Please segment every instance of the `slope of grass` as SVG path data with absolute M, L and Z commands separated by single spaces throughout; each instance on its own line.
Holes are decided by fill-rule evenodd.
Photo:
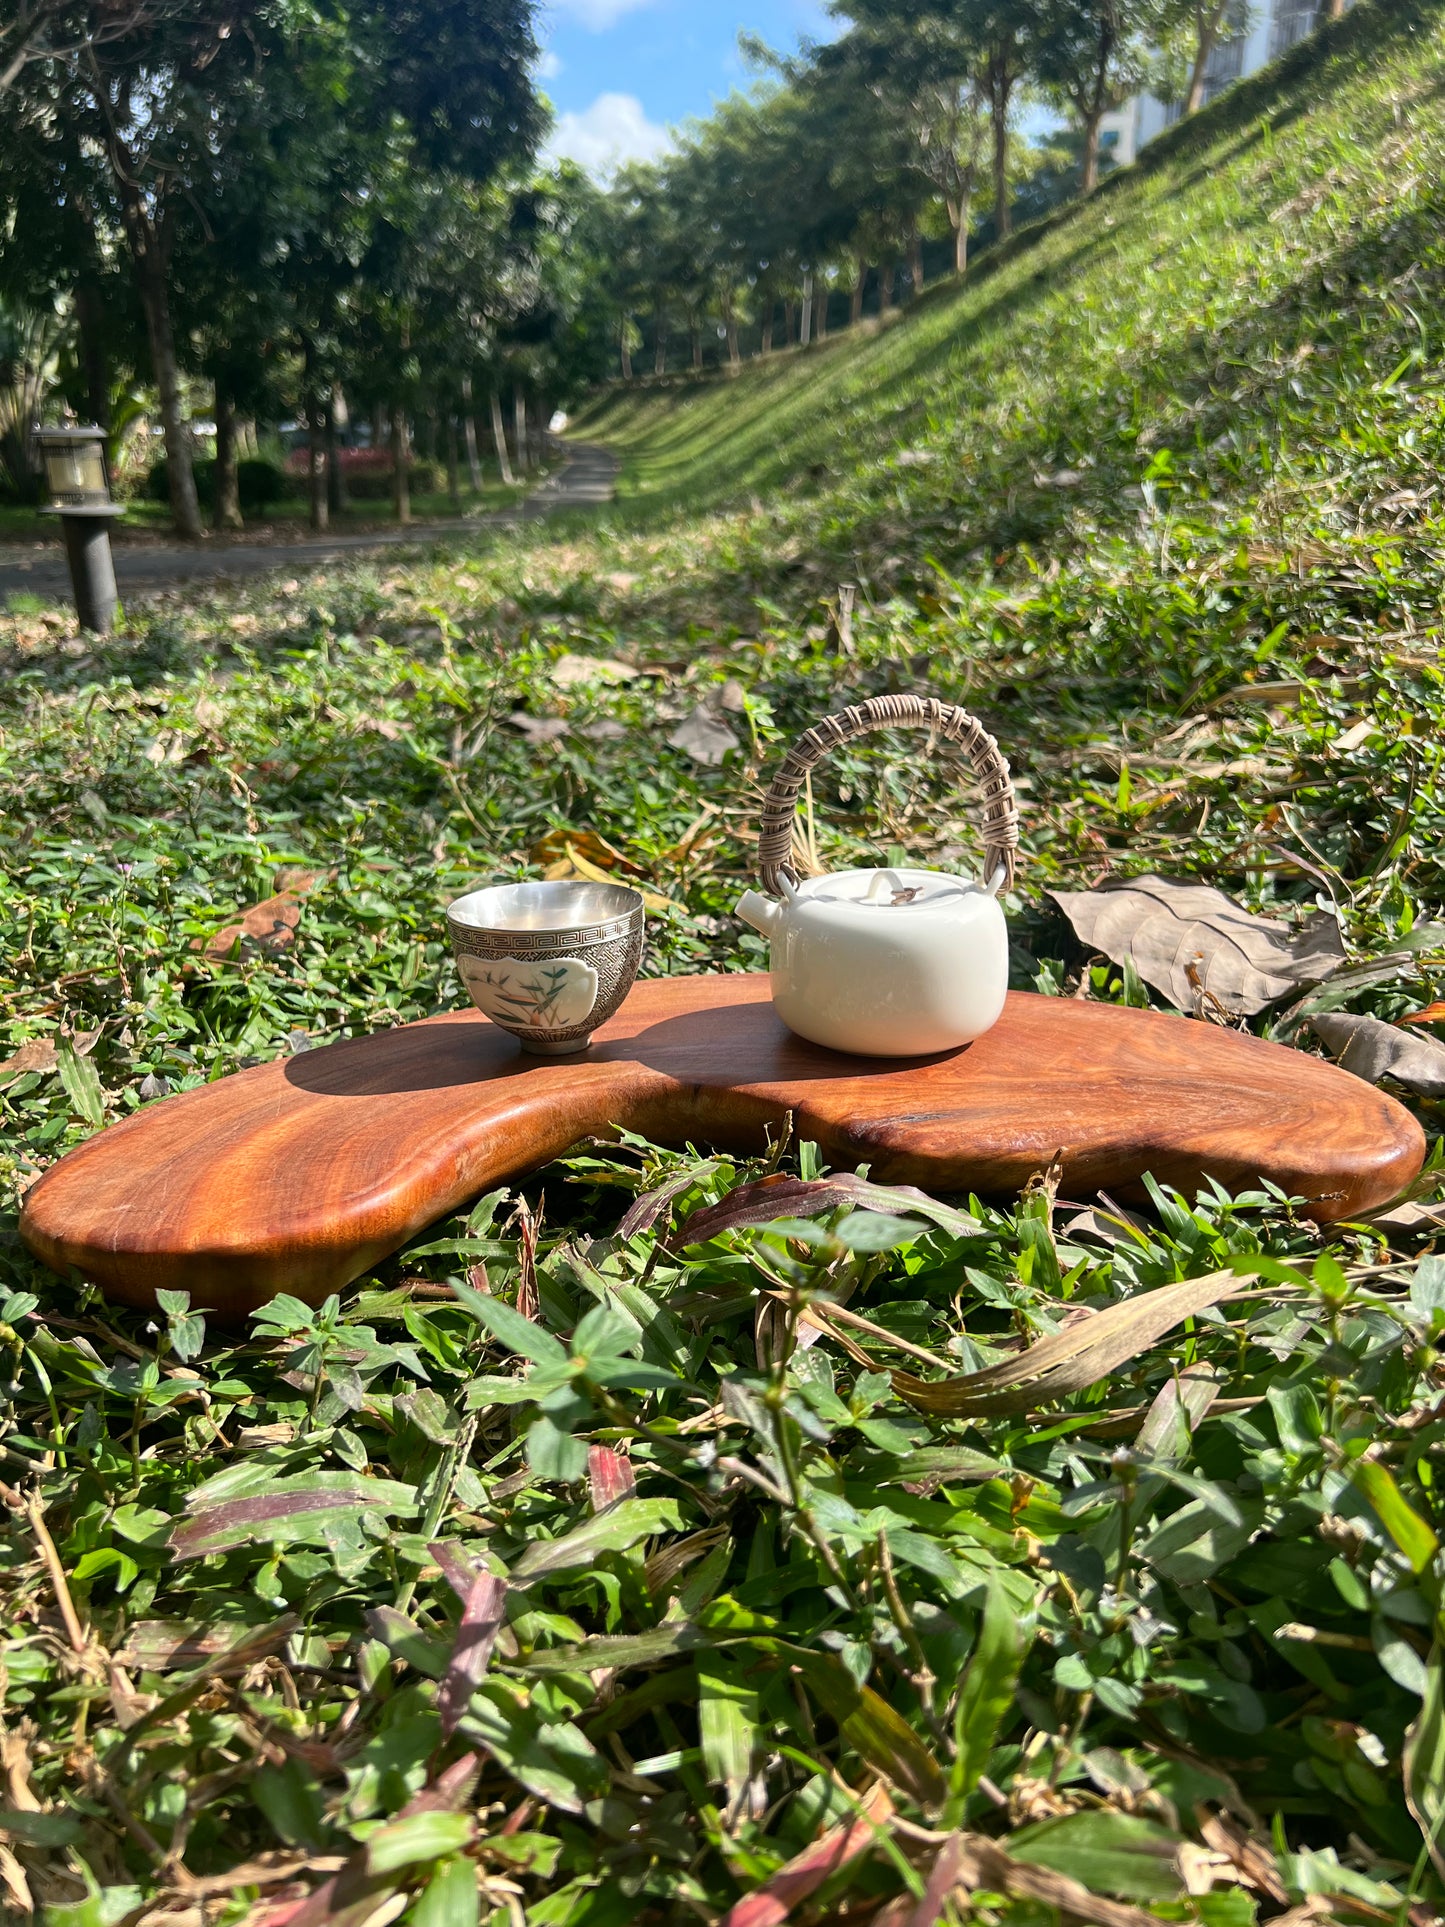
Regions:
M 1400 1922 L 1438 1918 L 1445 1796 L 1439 1554 L 1445 1283 L 1436 1174 L 1413 1205 L 1323 1234 L 1268 1191 L 1085 1210 L 1044 1182 L 1019 1201 L 828 1191 L 806 1144 L 751 1162 L 638 1144 L 590 1147 L 424 1237 L 319 1311 L 285 1300 L 233 1331 L 174 1296 L 149 1320 L 40 1269 L 14 1233 L 20 1192 L 71 1144 L 178 1088 L 462 1002 L 442 932 L 444 900 L 483 880 L 598 865 L 656 890 L 648 970 L 757 967 L 760 950 L 729 914 L 752 866 L 759 786 L 789 735 L 843 699 L 907 685 L 971 702 L 1005 743 L 1022 783 L 1026 861 L 1009 902 L 1016 982 L 1056 993 L 1148 1002 L 1137 976 L 1077 947 L 1044 892 L 1149 870 L 1202 878 L 1287 921 L 1333 909 L 1350 955 L 1324 999 L 1432 1036 L 1445 990 L 1441 452 L 1445 109 L 1439 8 L 1368 6 L 1179 134 L 1144 168 L 885 332 L 701 389 L 604 399 L 581 431 L 625 451 L 630 495 L 613 513 L 306 576 L 150 600 L 106 643 L 75 636 L 63 610 L 0 618 L 0 1346 L 3 1905 L 71 1927 L 281 1927 L 320 1921 L 599 1927 L 713 1919 L 793 1867 L 755 1918 L 877 1923 Z M 816 837 L 829 864 L 867 850 L 968 867 L 977 835 L 951 772 L 903 736 L 836 759 L 818 777 Z M 1062 1399 L 1019 1388 L 982 1415 L 941 1416 L 925 1382 L 1021 1360 L 1019 1348 L 1238 1263 L 1255 1283 Z M 673 1227 L 778 1166 L 802 1181 L 771 1228 L 745 1198 L 701 1240 Z M 295 935 L 259 942 L 222 934 L 282 890 Z M 695 761 L 678 729 L 699 711 L 734 738 L 721 764 Z M 509 1581 L 489 1665 L 460 1629 L 499 1589 Z M 1312 1049 L 1299 1013 L 1276 1006 L 1255 1023 Z M 1439 1098 L 1411 1098 L 1434 1135 Z

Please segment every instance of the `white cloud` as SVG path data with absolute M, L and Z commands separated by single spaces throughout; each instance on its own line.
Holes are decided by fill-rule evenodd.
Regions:
M 563 63 L 553 50 L 549 48 L 542 51 L 537 62 L 536 74 L 539 79 L 546 81 L 554 79 L 560 75 L 563 70 Z
M 628 161 L 654 159 L 672 144 L 666 128 L 649 120 L 637 96 L 618 93 L 602 93 L 585 111 L 560 113 L 546 147 L 546 154 L 553 159 L 569 158 L 596 177 L 607 177 Z
M 650 0 L 553 0 L 554 10 L 594 32 L 607 31 L 625 14 L 650 4 Z

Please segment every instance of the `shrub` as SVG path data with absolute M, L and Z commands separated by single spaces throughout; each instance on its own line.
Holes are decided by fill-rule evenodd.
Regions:
M 392 494 L 393 474 L 390 461 L 386 460 L 383 466 L 344 464 L 346 490 L 356 500 L 372 501 L 389 500 Z M 441 465 L 433 461 L 417 459 L 408 464 L 408 483 L 413 494 L 439 493 L 445 486 L 445 472 Z
M 296 494 L 294 483 L 281 467 L 270 461 L 244 457 L 238 464 L 238 490 L 242 513 L 263 513 Z M 148 499 L 164 503 L 169 499 L 167 459 L 161 456 L 152 466 L 145 480 L 144 493 Z M 195 462 L 195 475 L 198 495 L 203 507 L 212 508 L 215 498 L 215 463 L 212 458 Z

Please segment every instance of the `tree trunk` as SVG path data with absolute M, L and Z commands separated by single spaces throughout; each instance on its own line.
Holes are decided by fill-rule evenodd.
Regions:
M 455 414 L 449 411 L 446 417 L 445 438 L 447 485 L 449 501 L 452 509 L 460 513 L 459 441 Z
M 344 394 L 339 383 L 334 383 L 327 398 L 325 413 L 326 477 L 329 510 L 333 517 L 341 516 L 347 505 L 347 498 L 344 466 L 341 459 L 340 433 L 349 420 Z
M 880 315 L 884 314 L 893 305 L 895 289 L 895 270 L 891 263 L 880 272 Z
M 201 539 L 203 528 L 195 480 L 192 441 L 183 410 L 181 374 L 176 350 L 161 239 L 143 204 L 139 189 L 120 171 L 124 223 L 131 249 L 159 401 L 166 455 L 169 503 L 176 532 L 185 539 Z
M 800 325 L 800 345 L 807 347 L 811 343 L 813 328 L 814 288 L 814 278 L 811 270 L 806 270 L 803 277 Z
M 909 267 L 911 286 L 911 298 L 916 300 L 924 288 L 925 282 L 922 236 L 916 219 L 909 222 Z
M 519 386 L 514 389 L 513 420 L 513 432 L 514 451 L 519 472 L 525 474 L 531 466 L 527 440 L 527 411 L 524 391 Z
M 950 204 L 949 211 L 954 228 L 954 258 L 956 275 L 961 278 L 966 276 L 968 264 L 968 250 L 971 207 L 969 199 L 965 198 L 959 202 Z
M 868 271 L 867 265 L 860 259 L 856 265 L 854 282 L 850 294 L 850 325 L 857 326 L 862 316 L 864 295 Z
M 795 338 L 795 318 L 796 310 L 794 301 L 790 298 L 785 298 L 783 305 L 784 309 L 784 333 L 783 338 L 785 346 L 790 346 Z
M 1208 65 L 1224 18 L 1228 0 L 1213 0 L 1213 4 L 1207 4 L 1197 11 L 1196 50 L 1183 112 L 1185 116 L 1192 115 L 1203 105 Z
M 322 405 L 313 394 L 307 398 L 306 411 L 308 450 L 309 523 L 312 530 L 323 531 L 329 526 L 329 494 L 327 481 L 325 412 Z
M 399 524 L 410 524 L 411 510 L 408 469 L 408 454 L 405 410 L 401 404 L 394 402 L 390 412 L 390 448 L 393 471 L 393 501 L 396 518 Z
M 473 406 L 473 392 L 471 375 L 465 375 L 462 380 L 463 422 L 464 438 L 470 487 L 475 492 L 480 492 L 483 484 L 477 429 Z
M 214 395 L 214 408 L 216 431 L 213 522 L 217 529 L 239 529 L 244 525 L 239 499 L 236 424 L 233 403 L 224 382 L 217 378 Z
M 1100 115 L 1089 115 L 1083 122 L 1083 145 L 1081 193 L 1087 196 L 1097 186 L 1099 175 L 1099 137 Z
M 725 324 L 729 366 L 735 372 L 740 366 L 740 354 L 738 328 L 735 316 L 730 313 Z
M 815 323 L 816 340 L 821 344 L 828 336 L 828 308 L 831 291 L 829 283 L 825 280 L 820 283 L 817 297 Z
M 80 354 L 90 420 L 110 434 L 111 422 L 109 379 L 108 333 L 101 294 L 93 279 L 87 276 L 78 281 L 75 291 L 75 307 L 79 334 Z
M 764 357 L 770 356 L 773 349 L 775 303 L 769 299 L 765 304 L 761 325 L 760 344 L 760 354 Z
M 494 388 L 490 395 L 490 422 L 494 447 L 498 462 L 500 478 L 503 484 L 509 487 L 513 486 L 515 480 L 509 458 L 500 399 Z
M 1325 18 L 1332 21 L 1342 19 L 1346 13 L 1347 0 L 1328 0 Z
M 437 418 L 434 408 L 428 407 L 421 419 L 421 428 L 419 454 L 421 460 L 429 464 L 435 464 L 437 457 L 438 436 L 437 431 Z
M 654 312 L 654 373 L 658 376 L 665 376 L 667 359 L 667 316 L 665 308 L 659 303 Z
M 1009 141 L 1008 114 L 1013 88 L 1013 75 L 1006 50 L 995 49 L 989 63 L 987 79 L 989 97 L 993 155 L 994 214 L 996 238 L 1005 238 L 1011 231 L 1011 212 L 1008 177 L 1008 151 Z
M 622 315 L 619 326 L 619 348 L 622 378 L 629 383 L 633 378 L 633 369 L 629 336 L 630 316 Z

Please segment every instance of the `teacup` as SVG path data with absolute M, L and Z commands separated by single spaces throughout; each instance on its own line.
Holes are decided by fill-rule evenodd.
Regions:
M 616 1012 L 634 982 L 641 961 L 644 931 L 644 901 L 639 892 L 622 885 L 572 880 L 502 885 L 475 891 L 451 903 L 446 914 L 458 970 L 475 1006 L 494 1023 L 517 1037 L 526 1051 L 556 1057 L 585 1050 L 594 1031 Z

